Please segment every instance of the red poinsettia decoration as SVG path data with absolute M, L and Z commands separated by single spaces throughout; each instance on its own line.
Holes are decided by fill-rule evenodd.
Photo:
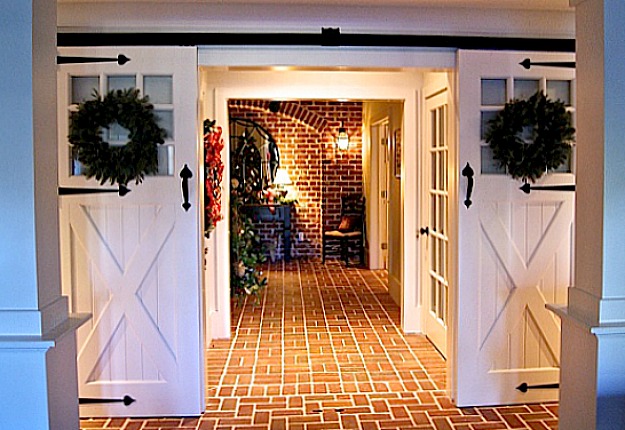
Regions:
M 223 218 L 221 211 L 221 184 L 223 176 L 224 165 L 221 159 L 221 152 L 224 147 L 221 127 L 215 127 L 215 121 L 206 120 L 204 123 L 204 139 L 205 161 L 205 237 L 209 237 L 217 222 Z

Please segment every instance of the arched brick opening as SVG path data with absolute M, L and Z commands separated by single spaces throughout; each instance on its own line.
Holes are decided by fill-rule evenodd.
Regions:
M 324 226 L 338 226 L 340 211 L 340 195 L 350 193 L 362 193 L 362 102 L 342 102 L 310 100 L 273 102 L 268 100 L 229 100 L 229 116 L 249 119 L 259 123 L 271 133 L 279 147 L 282 167 L 286 169 L 299 193 L 299 202 L 294 208 L 292 254 L 296 258 L 320 258 L 321 234 Z M 343 122 L 350 136 L 350 150 L 338 151 L 335 145 L 336 133 Z M 277 237 L 276 226 L 268 224 L 259 226 L 263 239 L 269 242 Z M 303 240 L 297 240 L 299 232 L 303 234 Z M 278 247 L 278 256 L 283 255 Z

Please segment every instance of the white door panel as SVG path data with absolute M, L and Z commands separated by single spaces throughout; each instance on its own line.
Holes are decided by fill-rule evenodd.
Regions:
M 90 312 L 94 318 L 77 331 L 78 351 L 79 397 L 94 399 L 119 399 L 127 395 L 137 400 L 133 404 L 105 403 L 81 406 L 81 416 L 144 416 L 197 415 L 203 411 L 203 376 L 201 334 L 200 284 L 201 238 L 199 195 L 200 190 L 197 127 L 197 57 L 195 48 L 125 48 L 63 49 L 59 55 L 109 57 L 122 53 L 132 60 L 125 65 L 107 64 L 70 65 L 59 68 L 59 181 L 62 186 L 74 188 L 111 188 L 77 174 L 72 165 L 67 136 L 69 112 L 72 108 L 71 98 L 77 79 L 86 76 L 97 78 L 98 91 L 103 95 L 114 82 L 132 82 L 147 96 L 155 82 L 165 82 L 163 93 L 153 88 L 154 111 L 171 120 L 167 126 L 170 130 L 164 146 L 168 147 L 167 156 L 159 161 L 160 174 L 146 177 L 141 184 L 129 183 L 130 193 L 121 198 L 117 193 L 65 195 L 61 197 L 61 243 L 63 255 L 63 291 L 69 295 L 73 312 Z M 183 210 L 180 172 L 186 163 L 195 174 L 189 183 L 190 211 Z
M 422 229 L 427 229 L 427 233 L 420 233 L 421 254 L 426 272 L 423 277 L 424 319 L 425 334 L 445 358 L 447 356 L 447 333 L 449 302 L 449 225 L 448 221 L 449 203 L 449 180 L 448 176 L 449 146 L 449 135 L 448 122 L 449 110 L 448 89 L 437 87 L 425 90 L 425 120 L 424 177 Z
M 508 100 L 522 93 L 522 87 L 535 85 L 544 91 L 552 83 L 570 85 L 572 101 L 574 70 L 558 68 L 537 68 L 527 71 L 517 64 L 528 56 L 534 61 L 573 61 L 572 55 L 566 54 L 522 53 L 494 53 L 461 51 L 458 58 L 460 135 L 459 162 L 463 167 L 468 161 L 475 171 L 472 207 L 459 206 L 459 265 L 457 297 L 457 383 L 452 389 L 459 406 L 494 405 L 558 400 L 558 391 L 554 389 L 533 389 L 524 394 L 515 388 L 522 384 L 537 385 L 557 383 L 559 379 L 560 329 L 559 321 L 544 307 L 548 303 L 565 303 L 572 276 L 573 223 L 574 193 L 558 191 L 533 191 L 528 196 L 518 189 L 522 184 L 503 174 L 492 172 L 480 130 L 482 114 L 499 109 L 482 102 L 482 79 L 499 80 Z M 573 173 L 550 173 L 540 180 L 541 184 L 574 184 Z M 460 180 L 460 204 L 466 197 L 467 178 Z

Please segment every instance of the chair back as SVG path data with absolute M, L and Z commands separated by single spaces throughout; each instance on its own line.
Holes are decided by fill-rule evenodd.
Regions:
M 364 231 L 365 202 L 365 197 L 359 194 L 350 194 L 341 197 L 341 225 L 338 230 L 353 231 Z

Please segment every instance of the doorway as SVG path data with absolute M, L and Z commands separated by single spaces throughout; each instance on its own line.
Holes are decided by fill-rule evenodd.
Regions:
M 418 182 L 416 172 L 418 137 L 417 129 L 418 91 L 423 81 L 423 73 L 417 70 L 369 71 L 347 71 L 327 70 L 310 72 L 306 70 L 277 71 L 273 70 L 228 70 L 200 67 L 202 103 L 201 118 L 216 119 L 218 124 L 226 124 L 228 120 L 228 104 L 230 100 L 353 100 L 384 101 L 397 100 L 403 102 L 403 126 L 399 127 L 403 142 L 401 155 L 396 158 L 399 174 L 397 178 L 403 209 L 401 213 L 400 231 L 415 231 L 417 223 L 417 192 Z M 228 338 L 230 334 L 230 296 L 228 292 L 228 273 L 219 268 L 229 268 L 227 257 L 229 249 L 227 215 L 226 219 L 219 224 L 207 245 L 207 259 L 209 267 L 215 267 L 213 273 L 207 275 L 207 338 Z M 402 329 L 409 333 L 421 332 L 419 288 L 406 288 L 401 291 L 402 317 Z M 401 259 L 398 263 L 401 274 L 397 277 L 401 285 L 418 286 L 418 271 L 413 262 Z M 416 237 L 409 235 L 402 240 L 401 249 L 403 255 L 417 255 Z M 369 195 L 371 180 L 370 169 L 365 169 L 363 179 L 365 195 Z M 230 177 L 228 154 L 224 154 L 224 177 Z M 229 208 L 228 196 L 224 195 L 222 207 Z

